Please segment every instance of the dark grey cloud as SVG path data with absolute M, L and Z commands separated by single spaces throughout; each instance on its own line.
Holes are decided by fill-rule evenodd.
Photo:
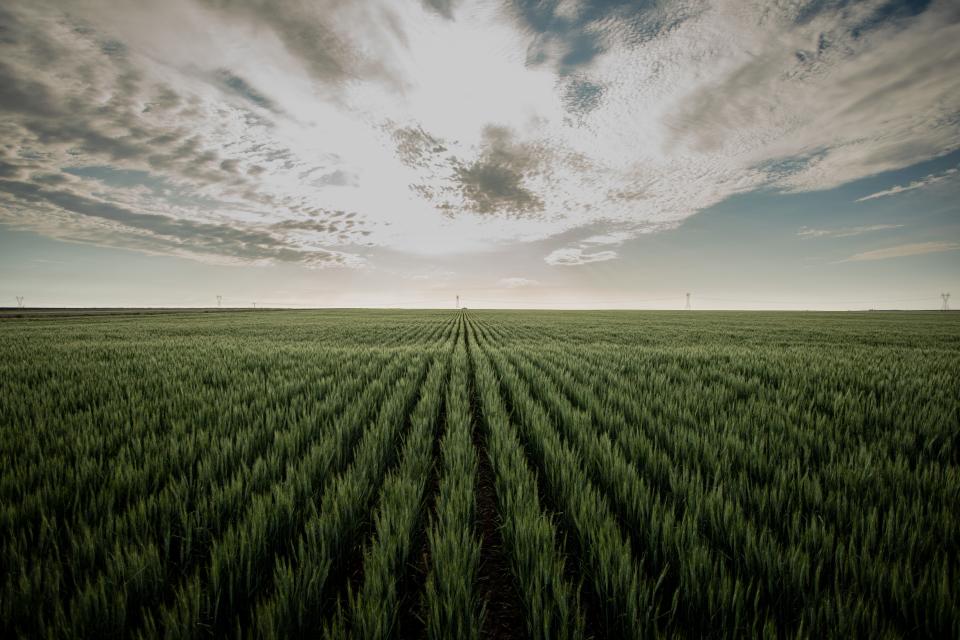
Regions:
M 451 20 L 454 18 L 454 8 L 456 4 L 456 0 L 422 0 L 422 4 L 429 9 L 435 12 L 445 18 Z
M 483 148 L 479 158 L 467 165 L 459 164 L 455 169 L 455 178 L 466 206 L 477 213 L 521 216 L 538 215 L 543 209 L 543 201 L 524 184 L 526 178 L 537 172 L 542 162 L 542 149 L 516 142 L 508 129 L 491 126 L 485 129 Z
M 470 165 L 459 169 L 457 175 L 462 193 L 469 207 L 478 213 L 502 213 L 519 214 L 542 211 L 543 202 L 530 190 L 523 186 L 523 174 L 504 165 L 493 162 L 478 161 Z
M 314 77 L 322 81 L 334 83 L 365 74 L 377 65 L 368 59 L 345 38 L 338 34 L 329 22 L 335 12 L 348 4 L 337 0 L 320 0 L 316 2 L 306 3 L 293 0 L 200 0 L 207 6 L 228 16 L 246 21 L 258 27 L 267 26 L 275 32 L 288 51 L 302 61 Z
M 222 158 L 217 150 L 206 145 L 202 137 L 195 134 L 186 138 L 187 132 L 178 124 L 166 125 L 144 119 L 144 109 L 138 107 L 141 85 L 138 73 L 121 73 L 106 87 L 114 94 L 106 104 L 87 101 L 82 96 L 58 91 L 41 80 L 28 77 L 10 65 L 0 62 L 0 117 L 4 117 L 7 125 L 21 128 L 22 146 L 65 147 L 72 156 L 171 172 L 186 181 L 202 184 L 234 184 L 240 179 L 237 158 Z M 182 101 L 171 89 L 160 89 L 160 108 L 171 108 Z
M 35 174 L 30 177 L 31 181 L 36 184 L 48 186 L 58 186 L 70 182 L 70 179 L 65 175 L 61 173 L 43 173 L 41 174 Z
M 275 112 L 279 111 L 274 102 L 257 90 L 241 77 L 226 69 L 219 69 L 215 75 L 219 84 L 227 89 L 231 92 L 260 107 Z
M 20 176 L 22 170 L 20 166 L 0 160 L 0 178 L 15 178 Z
M 358 178 L 332 152 L 307 161 L 265 131 L 273 126 L 265 109 L 285 117 L 278 103 L 231 65 L 203 67 L 203 60 L 177 75 L 159 71 L 138 27 L 119 27 L 101 14 L 110 9 L 93 2 L 74 11 L 63 10 L 52 3 L 23 1 L 0 7 L 0 123 L 4 139 L 0 148 L 0 220 L 61 238 L 163 253 L 221 256 L 243 260 L 278 260 L 317 264 L 357 264 L 357 257 L 320 247 L 303 232 L 323 232 L 333 244 L 354 243 L 369 233 L 353 212 L 327 211 L 301 193 L 282 195 L 265 175 L 285 171 L 314 173 L 313 186 L 354 186 Z M 214 2 L 209 5 L 224 12 L 219 24 L 270 14 L 263 26 L 273 27 L 289 50 L 313 57 L 308 65 L 313 76 L 332 83 L 376 70 L 326 26 L 326 10 L 352 5 L 331 0 L 322 7 L 295 2 Z M 270 226 L 286 216 L 296 219 L 306 215 L 315 217 L 308 225 Z M 402 40 L 402 22 L 394 17 L 387 27 Z M 243 222 L 222 222 L 242 215 Z M 222 91 L 218 97 L 204 82 Z M 389 19 L 385 8 L 377 15 Z
M 14 66 L 13 61 L 29 57 L 33 44 L 44 39 L 42 34 L 31 32 L 29 24 L 22 24 L 18 39 L 0 43 L 0 52 L 4 53 L 7 60 L 0 60 L 0 113 L 5 119 L 6 124 L 19 126 L 32 138 L 31 142 L 43 145 L 74 144 L 74 154 L 102 155 L 113 160 L 145 159 L 158 151 L 158 141 L 146 142 L 155 134 L 144 125 L 134 99 L 140 91 L 141 74 L 122 63 L 106 85 L 91 74 L 90 64 L 85 62 L 65 63 L 60 73 L 78 72 L 88 87 L 79 93 L 49 84 L 41 74 Z M 86 94 L 109 91 L 110 97 L 105 104 Z M 160 101 L 169 104 L 171 100 L 170 91 L 161 91 Z M 17 47 L 24 42 L 32 43 L 27 50 Z
M 177 180 L 201 186 L 213 184 L 232 186 L 254 177 L 242 171 L 241 160 L 195 132 L 216 129 L 202 101 L 196 95 L 179 93 L 165 83 L 147 82 L 137 60 L 121 40 L 104 35 L 66 14 L 34 12 L 25 5 L 0 12 L 0 113 L 9 141 L 21 149 L 42 148 L 49 158 L 58 155 L 84 159 L 87 164 L 114 163 L 120 168 L 148 169 L 167 173 Z M 214 77 L 223 90 L 243 98 L 246 103 L 276 110 L 276 105 L 244 79 L 226 68 L 214 73 Z M 58 169 L 62 161 L 50 163 L 49 169 Z M 62 29 L 72 27 L 66 36 Z
M 322 216 L 321 220 L 314 218 L 309 219 L 287 220 L 272 224 L 270 228 L 280 231 L 307 231 L 326 234 L 355 234 L 363 224 L 352 217 L 356 215 L 354 212 L 348 213 L 342 210 L 331 210 L 320 208 L 313 208 L 310 213 L 314 216 Z
M 244 261 L 283 261 L 322 265 L 342 264 L 355 257 L 298 243 L 281 230 L 242 223 L 222 224 L 198 220 L 222 210 L 262 214 L 255 207 L 267 206 L 276 214 L 295 215 L 295 209 L 256 189 L 257 177 L 268 168 L 249 161 L 292 163 L 291 151 L 274 146 L 245 149 L 217 144 L 217 121 L 211 121 L 209 109 L 198 97 L 144 77 L 137 58 L 120 40 L 108 38 L 89 27 L 74 28 L 66 38 L 57 30 L 70 23 L 70 16 L 58 15 L 55 23 L 20 6 L 16 15 L 0 8 L 0 17 L 13 16 L 0 25 L 0 117 L 7 140 L 0 164 L 0 213 L 7 222 L 49 232 L 56 237 L 154 252 L 223 257 Z M 236 73 L 224 68 L 213 76 L 222 89 L 258 107 L 277 109 L 273 102 Z M 328 228 L 330 238 L 346 242 L 362 235 L 353 221 Z M 333 171 L 325 177 L 333 183 L 345 177 Z
M 115 58 L 122 58 L 126 57 L 128 50 L 127 46 L 122 41 L 111 39 L 107 39 L 101 43 L 100 48 L 105 55 Z
M 289 262 L 322 263 L 339 263 L 343 261 L 341 254 L 320 250 L 305 250 L 292 247 L 281 239 L 264 231 L 136 212 L 124 207 L 60 189 L 51 189 L 23 181 L 0 180 L 0 192 L 12 197 L 21 203 L 45 205 L 80 216 L 116 223 L 128 228 L 148 234 L 150 242 L 158 248 L 176 249 L 192 253 L 232 257 L 244 260 L 273 260 Z
M 399 127 L 392 130 L 392 134 L 398 158 L 407 165 L 414 168 L 430 166 L 432 157 L 446 152 L 447 148 L 441 139 L 429 134 L 420 126 L 410 126 L 408 127 Z
M 568 77 L 564 83 L 563 92 L 563 102 L 568 111 L 579 117 L 585 116 L 602 104 L 604 90 L 603 86 L 581 77 Z
M 69 51 L 55 40 L 50 38 L 41 30 L 33 28 L 29 20 L 24 20 L 19 13 L 14 11 L 12 3 L 8 6 L 0 6 L 0 47 L 7 49 L 16 48 L 22 51 L 33 60 L 42 60 L 46 65 L 55 66 L 69 56 Z
M 151 101 L 145 106 L 145 111 L 155 110 L 166 111 L 176 108 L 181 104 L 181 98 L 174 90 L 167 86 L 161 85 L 156 88 L 156 92 Z
M 37 80 L 21 77 L 14 68 L 0 59 L 0 112 L 29 115 L 35 117 L 56 117 L 63 114 L 57 100 L 47 86 Z

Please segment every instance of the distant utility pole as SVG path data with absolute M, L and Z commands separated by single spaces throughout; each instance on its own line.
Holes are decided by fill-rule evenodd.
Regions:
M 18 307 L 22 309 L 24 305 L 23 306 L 24 297 L 22 296 L 16 296 Z
M 686 301 L 685 310 L 691 310 L 691 303 L 690 296 L 691 298 L 691 293 L 687 292 L 689 293 L 686 293 Z
M 220 295 L 218 295 L 216 296 L 217 300 L 217 307 L 220 308 L 221 306 L 222 296 Z
M 256 309 L 256 304 L 257 304 L 255 301 L 251 304 L 253 304 L 253 308 Z
M 950 311 L 949 303 L 949 299 L 951 294 L 948 292 L 946 293 L 941 293 L 942 302 L 941 311 Z
M 459 309 L 460 307 L 460 302 L 459 295 L 457 295 L 456 298 L 456 308 Z

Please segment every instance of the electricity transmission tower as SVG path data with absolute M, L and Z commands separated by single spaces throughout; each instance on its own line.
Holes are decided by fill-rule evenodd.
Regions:
M 941 293 L 942 302 L 941 311 L 950 311 L 949 303 L 949 299 L 951 294 L 948 292 L 946 293 Z
M 217 307 L 220 308 L 221 306 L 222 296 L 220 295 L 218 295 L 216 296 L 217 300 Z
M 460 307 L 460 299 L 458 294 L 456 297 L 456 308 L 459 309 Z
M 691 310 L 691 300 L 690 302 L 691 293 L 687 292 L 689 293 L 686 293 L 686 301 L 685 310 Z
M 257 304 L 255 301 L 251 304 L 253 304 L 253 308 L 256 309 L 256 304 Z
M 24 297 L 22 296 L 16 296 L 18 307 L 22 309 L 24 305 L 23 306 Z

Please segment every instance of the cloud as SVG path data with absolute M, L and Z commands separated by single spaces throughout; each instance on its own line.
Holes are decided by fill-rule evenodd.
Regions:
M 585 246 L 596 245 L 619 245 L 628 240 L 643 232 L 636 229 L 632 229 L 628 231 L 615 231 L 589 236 L 580 241 L 581 245 Z
M 930 174 L 918 180 L 912 182 L 907 185 L 896 185 L 888 189 L 873 193 L 856 200 L 856 203 L 899 194 L 905 192 L 924 188 L 958 175 L 958 168 L 954 167 L 947 170 L 939 174 Z
M 584 249 L 576 247 L 565 247 L 553 251 L 544 258 L 545 262 L 552 266 L 576 266 L 596 262 L 612 260 L 618 257 L 618 253 L 612 250 L 598 251 L 591 253 L 587 253 Z
M 906 225 L 901 224 L 879 224 L 875 225 L 870 225 L 854 227 L 827 229 L 823 229 L 803 227 L 796 234 L 804 239 L 821 238 L 841 238 L 858 236 L 864 234 L 901 228 Z
M 497 284 L 501 287 L 511 289 L 528 287 L 540 284 L 538 280 L 521 277 L 509 277 L 498 280 Z
M 903 12 L 884 0 L 856 2 L 668 1 L 653 3 L 559 0 L 357 1 L 172 0 L 161 3 L 78 2 L 11 0 L 0 11 L 5 36 L 0 41 L 0 177 L 149 215 L 224 234 L 224 256 L 239 259 L 230 229 L 261 229 L 287 255 L 309 260 L 314 251 L 354 255 L 359 245 L 418 254 L 466 252 L 573 235 L 603 225 L 617 235 L 611 243 L 589 238 L 560 249 L 550 263 L 575 264 L 615 258 L 612 246 L 643 233 L 667 229 L 731 196 L 763 188 L 796 191 L 820 190 L 936 157 L 960 148 L 960 75 L 960 8 L 941 0 Z M 31 211 L 28 190 L 6 193 L 4 218 L 43 233 L 88 240 L 102 231 L 103 218 L 66 209 L 62 198 L 45 198 L 42 213 Z M 138 228 L 137 250 L 187 252 L 189 243 L 171 243 L 155 229 Z M 126 231 L 100 235 L 100 243 L 132 247 Z M 95 177 L 70 174 L 88 167 L 108 167 L 114 174 Z M 351 212 L 353 225 L 331 212 Z M 58 230 L 50 217 L 71 221 Z
M 845 262 L 872 261 L 950 251 L 960 249 L 960 242 L 932 241 L 930 242 L 912 243 L 859 253 L 840 261 Z
M 639 5 L 631 0 L 617 0 L 598 2 L 587 0 L 510 0 L 509 4 L 520 22 L 534 35 L 527 52 L 527 64 L 552 64 L 563 74 L 591 64 L 597 57 L 618 44 L 642 42 L 670 30 L 695 13 L 683 3 L 673 3 L 666 7 L 651 3 Z
M 209 72 L 192 65 L 181 69 L 157 68 L 141 48 L 104 35 L 77 17 L 45 12 L 38 7 L 17 6 L 3 16 L 15 35 L 0 42 L 0 115 L 7 145 L 0 153 L 0 178 L 5 178 L 0 220 L 55 237 L 226 262 L 299 262 L 315 266 L 356 266 L 363 263 L 354 248 L 369 244 L 370 226 L 337 207 L 322 207 L 302 188 L 290 190 L 298 175 L 317 171 L 316 188 L 354 184 L 353 173 L 337 165 L 336 156 L 292 150 L 296 140 L 276 138 L 277 116 L 284 117 L 280 107 L 248 79 L 213 57 Z M 35 67 L 37 56 L 42 54 L 44 67 Z
M 320 176 L 313 181 L 313 184 L 320 186 L 358 186 L 357 181 L 357 177 L 351 173 L 340 169 L 334 171 Z
M 245 80 L 226 69 L 219 69 L 215 77 L 226 89 L 262 108 L 272 111 L 278 110 L 273 102 L 254 88 Z
M 489 125 L 484 131 L 481 156 L 466 166 L 458 166 L 455 171 L 465 207 L 482 214 L 501 213 L 512 215 L 526 215 L 535 214 L 543 209 L 543 202 L 525 183 L 527 176 L 538 170 L 542 157 L 535 146 L 517 143 L 508 129 Z
M 451 20 L 453 19 L 453 10 L 457 0 L 422 0 L 424 6 L 434 11 L 445 18 Z
M 21 172 L 21 167 L 17 165 L 8 163 L 0 160 L 0 178 L 15 178 L 19 176 Z
M 289 247 L 280 237 L 261 230 L 224 225 L 218 225 L 136 212 L 124 207 L 76 194 L 67 190 L 42 188 L 30 183 L 0 179 L 0 194 L 13 197 L 18 202 L 65 211 L 80 217 L 93 219 L 100 230 L 115 235 L 122 235 L 140 247 L 148 245 L 169 250 L 175 254 L 198 258 L 232 258 L 239 262 L 267 263 L 272 262 L 301 262 L 315 266 L 331 266 L 351 262 L 351 258 L 339 253 L 322 250 L 300 250 Z M 16 225 L 16 219 L 6 221 Z M 96 241 L 95 236 L 86 239 Z
M 200 0 L 210 9 L 230 20 L 241 21 L 256 30 L 266 27 L 272 31 L 290 54 L 303 64 L 312 76 L 319 81 L 336 85 L 348 80 L 359 78 L 389 80 L 387 69 L 389 45 L 403 39 L 403 34 L 390 27 L 389 16 L 381 11 L 379 3 L 346 3 L 333 0 L 305 3 L 294 0 L 274 0 L 268 3 L 257 0 Z M 360 46 L 355 40 L 365 34 L 373 37 L 362 38 L 369 47 Z M 348 25 L 353 33 L 344 33 L 342 25 Z
M 630 227 L 613 230 L 602 233 L 595 233 L 549 253 L 544 259 L 546 263 L 554 266 L 558 265 L 573 266 L 595 262 L 612 260 L 618 258 L 618 252 L 610 250 L 597 251 L 598 247 L 621 245 L 625 242 L 638 236 L 660 230 L 656 225 L 635 225 Z
M 944 74 L 946 67 L 960 63 L 960 51 L 951 44 L 960 33 L 957 9 L 942 1 L 918 15 L 883 13 L 886 3 L 866 2 L 838 9 L 822 3 L 771 14 L 768 21 L 751 36 L 740 31 L 740 20 L 731 16 L 730 36 L 741 38 L 745 48 L 722 42 L 724 53 L 717 56 L 717 80 L 699 84 L 667 119 L 673 131 L 668 142 L 700 155 L 731 160 L 755 158 L 754 167 L 773 184 L 791 191 L 826 189 L 885 170 L 902 167 L 957 149 L 957 123 L 954 106 L 960 91 L 960 79 Z
M 428 165 L 430 159 L 439 154 L 443 154 L 447 150 L 442 141 L 424 131 L 422 126 L 394 127 L 391 132 L 395 145 L 397 156 L 409 167 L 424 167 Z
M 580 117 L 582 123 L 582 117 L 599 107 L 602 102 L 604 87 L 582 78 L 571 77 L 566 80 L 563 95 L 563 102 L 568 111 Z

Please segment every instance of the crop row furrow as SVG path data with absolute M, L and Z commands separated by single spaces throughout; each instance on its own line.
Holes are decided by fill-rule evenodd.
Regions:
M 224 521 L 223 503 L 242 504 L 252 490 L 266 490 L 270 483 L 267 464 L 255 464 L 252 469 L 238 469 L 229 484 L 200 485 L 185 477 L 170 485 L 170 491 L 142 495 L 133 509 L 105 518 L 97 528 L 82 523 L 75 528 L 66 527 L 66 543 L 42 546 L 40 562 L 20 564 L 31 569 L 31 574 L 7 582 L 4 601 L 15 617 L 36 615 L 43 605 L 58 607 L 67 603 L 68 584 L 78 582 L 71 604 L 50 614 L 51 618 L 69 620 L 73 628 L 84 629 L 84 618 L 101 628 L 129 622 L 128 608 L 137 609 L 140 596 L 149 600 L 175 566 L 182 570 L 209 544 L 212 531 Z M 273 463 L 272 470 L 283 470 L 285 458 L 298 456 L 311 429 L 272 433 L 279 449 L 267 456 L 261 451 L 258 458 Z M 333 398 L 338 402 L 327 405 L 330 411 L 336 411 L 341 400 L 350 396 L 354 382 Z M 199 492 L 192 502 L 188 496 L 191 490 Z M 109 616 L 100 611 L 105 606 L 113 613 Z M 218 452 L 207 447 L 206 452 L 215 456 Z M 116 606 L 119 598 L 125 607 Z
M 360 526 L 396 452 L 396 442 L 408 421 L 410 410 L 417 397 L 429 356 L 411 356 L 414 367 L 397 384 L 394 392 L 383 402 L 376 424 L 363 435 L 350 466 L 326 487 L 318 504 L 314 506 L 302 532 L 293 544 L 289 557 L 285 554 L 277 557 L 273 569 L 273 591 L 257 598 L 253 618 L 259 634 L 265 637 L 282 638 L 320 630 L 323 612 L 322 604 L 330 592 L 330 579 L 340 568 L 340 556 L 347 547 L 354 543 L 354 535 Z M 433 369 L 443 365 L 435 363 Z
M 950 560 L 944 555 L 928 564 L 918 582 L 891 579 L 889 572 L 897 569 L 877 560 L 877 555 L 884 556 L 903 544 L 878 542 L 879 525 L 861 535 L 859 523 L 875 521 L 855 517 L 856 509 L 851 504 L 841 521 L 856 520 L 848 525 L 845 543 L 840 542 L 834 522 L 821 516 L 809 518 L 792 510 L 775 497 L 811 486 L 806 474 L 797 481 L 778 472 L 763 484 L 729 467 L 736 460 L 726 431 L 717 435 L 677 423 L 671 437 L 661 434 L 661 441 L 670 441 L 671 450 L 665 454 L 643 441 L 646 437 L 624 421 L 617 421 L 618 410 L 608 407 L 595 414 L 638 466 L 653 474 L 652 481 L 685 510 L 692 509 L 702 531 L 747 575 L 756 576 L 781 621 L 790 620 L 800 612 L 806 624 L 840 624 L 825 617 L 842 610 L 846 625 L 871 627 L 879 617 L 873 606 L 862 601 L 855 606 L 853 593 L 867 591 L 889 608 L 907 614 L 898 623 L 903 629 L 913 626 L 907 619 L 932 618 L 919 607 L 935 604 L 947 595 L 939 585 Z M 568 376 L 593 382 L 598 393 L 606 390 L 608 400 L 625 409 L 646 427 L 653 422 L 639 417 L 626 399 L 630 397 L 619 381 L 607 380 L 600 368 L 567 367 Z M 719 451 L 723 453 L 724 466 L 718 470 L 701 470 L 710 478 L 723 478 L 723 483 L 708 488 L 696 462 L 705 458 L 717 459 Z M 917 558 L 925 555 L 913 541 L 920 537 L 917 531 L 905 531 L 908 542 Z M 926 585 L 922 591 L 932 596 L 923 606 L 915 603 L 914 594 L 917 585 Z M 769 508 L 760 510 L 751 499 L 762 491 Z M 751 523 L 759 514 L 777 511 L 777 519 L 759 518 L 759 528 Z M 884 536 L 888 537 L 903 530 L 887 522 Z M 742 457 L 763 458 L 756 450 L 740 452 Z M 824 514 L 825 505 L 822 493 L 815 513 Z M 821 596 L 836 599 L 840 602 L 818 602 Z M 680 468 L 670 460 L 691 461 Z M 850 548 L 860 548 L 859 554 L 848 553 Z M 576 397 L 588 405 L 580 391 Z M 675 446 L 685 442 L 682 451 Z
M 420 391 L 421 398 L 410 417 L 411 427 L 403 441 L 403 447 L 398 466 L 386 476 L 380 491 L 374 522 L 375 535 L 366 547 L 362 556 L 363 578 L 357 593 L 348 592 L 348 611 L 343 615 L 337 615 L 327 630 L 334 637 L 344 637 L 348 629 L 351 637 L 373 640 L 384 640 L 405 631 L 397 628 L 400 598 L 398 590 L 410 558 L 415 531 L 422 513 L 427 482 L 431 468 L 437 420 L 440 413 L 448 367 L 444 355 L 432 368 Z
M 238 517 L 227 515 L 222 535 L 212 538 L 206 553 L 197 557 L 200 562 L 185 563 L 179 570 L 185 579 L 158 611 L 144 610 L 146 635 L 154 635 L 158 628 L 166 630 L 215 625 L 233 605 L 233 593 L 247 594 L 258 587 L 272 560 L 305 519 L 309 505 L 331 476 L 349 460 L 352 450 L 374 413 L 375 399 L 388 391 L 410 366 L 400 357 L 375 372 L 377 376 L 365 381 L 361 378 L 331 399 L 340 407 L 336 414 L 318 415 L 315 434 L 304 442 L 309 446 L 300 456 L 273 460 L 263 469 L 268 479 L 262 483 L 264 490 L 254 494 Z M 217 584 L 216 592 L 206 588 L 207 582 Z M 209 514 L 203 514 L 203 522 L 210 522 Z
M 498 384 L 520 418 L 519 425 L 523 440 L 529 448 L 564 519 L 577 540 L 582 562 L 595 595 L 603 608 L 603 624 L 608 634 L 617 634 L 623 637 L 648 637 L 656 632 L 659 619 L 670 614 L 659 608 L 656 595 L 660 578 L 650 578 L 640 569 L 644 561 L 635 557 L 610 510 L 607 500 L 589 480 L 583 470 L 583 463 L 578 453 L 561 440 L 542 409 L 529 395 L 529 388 L 518 376 L 495 345 L 484 343 L 479 346 L 491 361 L 500 378 Z
M 511 565 L 525 609 L 528 637 L 546 640 L 584 637 L 584 620 L 580 611 L 578 589 L 565 577 L 565 560 L 558 547 L 559 537 L 553 522 L 541 509 L 536 477 L 527 464 L 523 450 L 504 405 L 496 375 L 487 358 L 476 344 L 476 331 L 468 322 L 469 357 L 480 401 L 486 433 L 487 455 L 493 471 L 498 505 L 502 515 L 501 534 L 510 555 Z
M 451 638 L 474 640 L 479 637 L 481 625 L 476 587 L 480 558 L 480 543 L 474 531 L 476 498 L 474 484 L 478 468 L 477 454 L 471 439 L 471 414 L 469 380 L 469 361 L 462 332 L 452 357 L 450 378 L 446 398 L 446 430 L 440 444 L 443 466 L 434 513 L 426 530 L 432 564 L 427 577 L 424 610 L 427 636 L 432 640 Z M 461 316 L 459 332 L 463 331 L 463 320 Z
M 561 437 L 581 456 L 590 477 L 610 498 L 609 504 L 626 526 L 622 528 L 636 543 L 634 553 L 645 557 L 653 576 L 662 575 L 661 598 L 666 604 L 672 602 L 675 593 L 684 628 L 706 635 L 713 629 L 721 628 L 732 637 L 743 634 L 760 635 L 765 628 L 773 628 L 773 619 L 754 606 L 756 585 L 741 580 L 729 571 L 723 561 L 700 536 L 697 516 L 689 510 L 680 518 L 670 504 L 664 504 L 656 490 L 646 483 L 636 468 L 609 436 L 596 428 L 589 415 L 573 406 L 556 385 L 544 365 L 536 366 L 526 357 L 515 352 L 507 355 L 507 361 L 514 366 L 559 430 Z

